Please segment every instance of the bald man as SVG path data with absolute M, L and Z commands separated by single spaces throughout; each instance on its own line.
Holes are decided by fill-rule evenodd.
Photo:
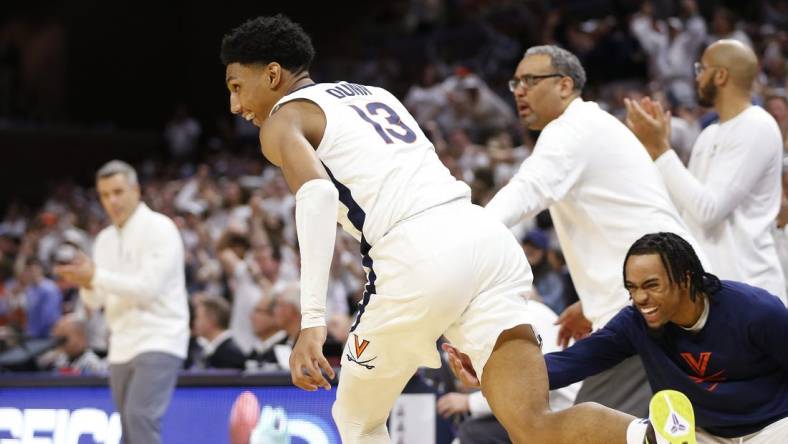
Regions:
M 714 271 L 723 279 L 742 281 L 767 290 L 786 303 L 785 281 L 771 229 L 780 209 L 781 195 L 782 140 L 777 121 L 763 109 L 751 104 L 752 87 L 758 71 L 758 59 L 749 47 L 735 40 L 719 40 L 706 49 L 700 61 L 695 64 L 697 91 L 701 105 L 715 108 L 719 116 L 719 122 L 706 127 L 695 143 L 686 169 L 669 145 L 669 113 L 663 111 L 659 104 L 647 98 L 639 102 L 627 100 L 627 124 L 639 138 L 656 164 L 681 215 L 711 261 Z

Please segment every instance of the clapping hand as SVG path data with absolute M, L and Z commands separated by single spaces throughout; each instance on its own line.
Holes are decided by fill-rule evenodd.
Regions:
M 627 110 L 626 124 L 637 137 L 647 150 L 652 159 L 655 160 L 664 153 L 670 149 L 671 119 L 671 115 L 670 111 L 664 111 L 660 103 L 651 99 L 647 96 L 638 101 L 627 98 L 623 99 Z

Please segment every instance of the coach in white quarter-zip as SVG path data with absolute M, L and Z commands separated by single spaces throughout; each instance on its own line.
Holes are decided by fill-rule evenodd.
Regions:
M 737 280 L 765 289 L 786 303 L 785 279 L 778 256 L 776 244 L 771 230 L 780 209 L 781 195 L 782 139 L 777 121 L 762 108 L 751 104 L 752 87 L 758 72 L 758 60 L 751 48 L 735 40 L 720 40 L 708 47 L 695 67 L 699 104 L 713 108 L 719 113 L 719 122 L 705 128 L 695 143 L 687 169 L 683 166 L 669 144 L 669 129 L 664 120 L 669 117 L 657 104 L 646 98 L 639 102 L 627 101 L 628 125 L 643 143 L 662 175 L 674 201 L 693 234 L 709 257 L 715 272 L 721 279 Z
M 586 78 L 584 69 L 575 55 L 559 47 L 550 45 L 528 48 L 509 84 L 522 122 L 529 130 L 541 130 L 532 155 L 523 162 L 515 176 L 488 203 L 486 209 L 509 227 L 545 209 L 549 210 L 580 301 L 565 309 L 559 318 L 559 342 L 565 346 L 570 338 L 579 339 L 594 329 L 601 328 L 620 310 L 629 304 L 629 297 L 621 282 L 620 263 L 633 241 L 650 232 L 675 232 L 695 244 L 671 199 L 658 171 L 635 136 L 620 121 L 593 102 L 580 98 Z M 639 416 L 646 414 L 650 392 L 640 360 L 636 356 L 605 372 L 585 380 L 576 402 L 592 401 Z
M 97 190 L 102 205 L 113 223 L 98 234 L 94 245 L 93 260 L 81 253 L 71 264 L 58 266 L 55 271 L 68 281 L 79 285 L 82 299 L 91 307 L 104 307 L 110 330 L 109 360 L 110 364 L 110 383 L 113 399 L 121 416 L 123 439 L 126 444 L 157 444 L 161 442 L 160 425 L 175 386 L 178 372 L 186 355 L 189 332 L 187 298 L 184 273 L 184 250 L 179 231 L 173 221 L 164 215 L 153 211 L 140 200 L 140 191 L 135 170 L 125 162 L 113 159 L 98 170 L 96 177 Z

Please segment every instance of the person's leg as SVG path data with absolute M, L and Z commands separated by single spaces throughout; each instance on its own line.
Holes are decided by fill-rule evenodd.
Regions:
M 133 374 L 133 367 L 131 362 L 122 364 L 114 364 L 110 365 L 110 375 L 109 379 L 111 394 L 116 408 L 120 416 L 122 433 L 125 442 L 129 443 L 131 431 L 126 422 L 125 402 L 128 391 L 128 386 Z
M 779 444 L 788 442 L 788 418 L 783 419 L 771 424 L 760 431 L 751 435 L 743 440 L 743 444 Z
M 593 403 L 580 404 L 559 412 L 550 412 L 548 402 L 548 379 L 543 356 L 530 326 L 521 325 L 502 332 L 484 368 L 481 381 L 483 392 L 496 416 L 506 429 L 514 443 L 541 442 L 558 444 L 593 443 L 607 444 L 626 443 L 627 430 L 634 417 Z
M 170 401 L 172 393 L 176 385 L 178 372 L 182 365 L 182 359 L 166 353 L 154 352 L 147 352 L 139 355 L 133 359 L 134 373 L 128 386 L 128 392 L 125 402 L 126 423 L 133 432 L 133 440 L 125 440 L 125 444 L 157 444 L 161 443 L 160 431 L 162 418 Z
M 418 367 L 438 368 L 441 364 L 435 341 L 461 316 L 474 291 L 472 242 L 456 232 L 452 208 L 436 208 L 397 226 L 375 244 L 363 260 L 368 272 L 368 281 L 363 299 L 364 304 L 352 327 L 344 350 L 337 397 L 332 412 L 343 442 L 347 444 L 364 443 L 389 443 L 386 421 L 397 398 Z
M 576 397 L 575 404 L 580 404 L 586 402 L 595 402 L 610 408 L 639 417 L 644 417 L 648 415 L 648 405 L 652 394 L 640 356 L 632 356 L 614 367 L 603 372 L 585 379 L 581 388 Z
M 336 400 L 332 408 L 332 414 L 340 434 L 342 442 L 346 444 L 388 444 L 390 440 L 386 424 L 390 412 L 396 400 L 415 371 L 415 367 L 398 375 L 386 378 L 367 378 L 359 377 L 351 371 L 341 371 Z

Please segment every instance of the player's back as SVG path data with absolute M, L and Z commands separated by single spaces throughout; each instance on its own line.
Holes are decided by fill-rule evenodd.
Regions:
M 455 179 L 440 161 L 432 145 L 405 107 L 389 92 L 381 88 L 340 82 L 315 84 L 297 90 L 281 99 L 274 108 L 274 112 L 284 103 L 295 100 L 308 100 L 319 106 L 326 116 L 326 129 L 316 152 L 338 190 L 340 195 L 339 221 L 348 232 L 372 245 L 397 223 L 433 207 L 459 199 L 470 200 L 470 189 L 466 184 Z

